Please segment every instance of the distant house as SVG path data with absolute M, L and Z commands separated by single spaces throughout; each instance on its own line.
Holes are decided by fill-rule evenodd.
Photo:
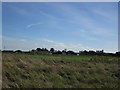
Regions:
M 32 52 L 28 51 L 22 51 L 22 53 L 25 53 L 30 54 Z
M 67 52 L 63 50 L 62 53 L 62 55 L 66 55 L 67 53 Z
M 48 51 L 37 51 L 37 54 L 50 54 L 50 52 Z
M 77 53 L 76 52 L 77 56 L 78 56 L 81 54 Z
M 78 54 L 72 51 L 67 51 L 67 55 L 76 55 Z
M 87 53 L 89 53 L 89 55 L 96 55 L 96 52 L 91 50 Z
M 62 52 L 62 55 L 66 55 L 66 52 Z
M 33 50 L 32 49 L 31 54 L 50 54 L 50 52 L 48 51 L 41 51 Z
M 95 52 L 99 54 L 105 52 L 102 50 L 98 50 Z
M 89 53 L 89 52 L 85 50 L 83 51 L 79 51 L 79 55 L 88 55 Z
M 15 53 L 22 53 L 22 51 L 20 50 L 16 50 Z
M 55 52 L 50 52 L 50 54 L 62 54 L 62 52 L 60 51 L 53 51 Z

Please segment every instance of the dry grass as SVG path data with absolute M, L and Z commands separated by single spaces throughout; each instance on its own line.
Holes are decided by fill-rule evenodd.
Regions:
M 90 56 L 76 56 L 56 55 L 34 55 L 10 53 L 3 53 L 3 88 L 118 88 L 118 81 L 120 78 L 120 73 L 117 71 L 120 70 L 118 67 L 118 60 L 116 57 Z
M 0 51 L 0 90 L 2 87 L 2 53 Z

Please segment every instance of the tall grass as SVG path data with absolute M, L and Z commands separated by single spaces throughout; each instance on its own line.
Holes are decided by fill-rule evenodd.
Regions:
M 118 59 L 117 57 L 99 56 L 84 56 L 64 55 L 32 55 L 28 54 L 10 53 L 3 53 L 2 58 L 3 56 L 3 88 L 118 88 L 118 84 L 120 73 L 117 71 L 120 71 L 120 69 L 118 66 Z

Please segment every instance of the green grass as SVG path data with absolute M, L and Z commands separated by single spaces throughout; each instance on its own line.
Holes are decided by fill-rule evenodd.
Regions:
M 120 59 L 116 57 L 100 56 L 84 56 L 64 55 L 32 55 L 28 54 L 12 53 L 3 53 L 2 58 L 3 56 L 3 83 L 3 88 L 117 88 L 118 86 L 118 81 L 120 78 L 120 73 L 117 71 L 120 71 L 120 69 L 118 66 L 118 59 Z

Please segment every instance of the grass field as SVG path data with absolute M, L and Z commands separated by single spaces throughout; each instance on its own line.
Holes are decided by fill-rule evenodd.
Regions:
M 2 53 L 0 51 L 0 90 L 2 87 Z
M 10 53 L 4 53 L 2 54 L 3 66 L 3 86 L 1 87 L 6 88 L 118 88 L 118 82 L 120 79 L 120 73 L 117 71 L 120 71 L 120 69 L 118 66 L 118 59 L 120 59 L 116 57 L 100 56 L 82 56 L 62 55 L 32 55 L 28 54 Z

